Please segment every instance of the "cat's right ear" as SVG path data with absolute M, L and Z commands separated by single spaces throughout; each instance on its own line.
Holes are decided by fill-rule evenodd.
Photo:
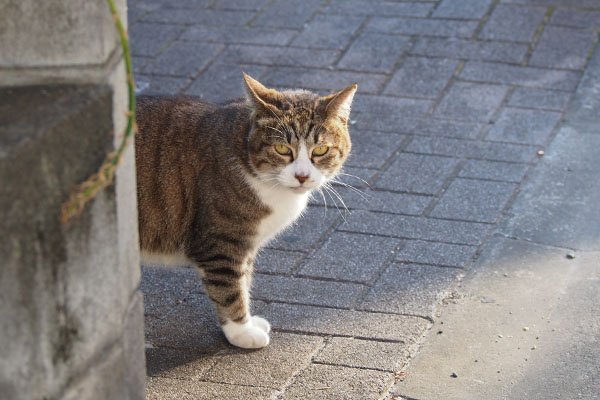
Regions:
M 281 94 L 275 90 L 266 88 L 262 84 L 245 73 L 243 73 L 246 91 L 246 96 L 248 101 L 256 111 L 260 111 L 264 109 L 268 109 L 274 112 L 278 110 L 277 104 L 281 104 Z

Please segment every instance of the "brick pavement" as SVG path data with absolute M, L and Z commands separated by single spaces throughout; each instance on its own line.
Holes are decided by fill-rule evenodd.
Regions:
M 349 211 L 334 197 L 315 198 L 301 222 L 273 243 L 259 256 L 253 309 L 273 322 L 273 343 L 258 352 L 230 348 L 219 331 L 213 311 L 191 269 L 144 268 L 142 283 L 145 300 L 149 399 L 192 398 L 370 399 L 393 398 L 387 392 L 418 348 L 442 301 L 451 301 L 453 285 L 471 265 L 538 157 L 536 153 L 552 140 L 595 46 L 600 25 L 600 4 L 595 0 L 442 0 L 438 1 L 288 0 L 129 0 L 129 15 L 136 80 L 145 93 L 194 94 L 216 102 L 242 94 L 242 70 L 272 87 L 302 87 L 326 93 L 356 81 L 360 84 L 350 123 L 354 149 L 342 181 L 364 191 L 364 195 L 338 185 Z

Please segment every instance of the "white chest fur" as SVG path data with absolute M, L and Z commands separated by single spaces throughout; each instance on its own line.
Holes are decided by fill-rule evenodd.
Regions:
M 287 188 L 276 187 L 262 182 L 252 177 L 248 177 L 248 181 L 259 197 L 265 204 L 271 208 L 272 213 L 261 221 L 258 230 L 258 234 L 256 240 L 257 246 L 263 246 L 276 235 L 295 221 L 302 213 L 305 209 L 309 198 L 309 193 L 298 194 Z

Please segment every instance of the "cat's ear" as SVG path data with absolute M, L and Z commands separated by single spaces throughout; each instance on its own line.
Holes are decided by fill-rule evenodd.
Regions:
M 276 112 L 278 104 L 281 104 L 281 94 L 277 91 L 272 89 L 268 89 L 259 82 L 245 73 L 243 73 L 246 91 L 246 96 L 250 104 L 252 104 L 257 111 L 264 108 L 270 109 Z
M 357 83 L 355 83 L 336 93 L 327 96 L 320 99 L 320 108 L 327 118 L 337 117 L 344 122 L 348 121 L 352 101 L 357 89 Z

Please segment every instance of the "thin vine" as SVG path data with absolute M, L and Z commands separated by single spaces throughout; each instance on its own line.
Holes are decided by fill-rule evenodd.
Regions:
M 111 184 L 114 180 L 115 171 L 119 164 L 123 153 L 137 129 L 135 121 L 135 84 L 133 76 L 132 64 L 127 32 L 124 28 L 116 8 L 113 0 L 107 0 L 119 35 L 124 57 L 127 77 L 128 91 L 128 97 L 127 124 L 123 138 L 117 150 L 109 153 L 97 172 L 92 175 L 84 182 L 74 188 L 70 195 L 70 199 L 61 206 L 61 222 L 64 223 L 73 217 L 79 215 L 82 211 L 86 203 L 95 197 L 98 192 Z

